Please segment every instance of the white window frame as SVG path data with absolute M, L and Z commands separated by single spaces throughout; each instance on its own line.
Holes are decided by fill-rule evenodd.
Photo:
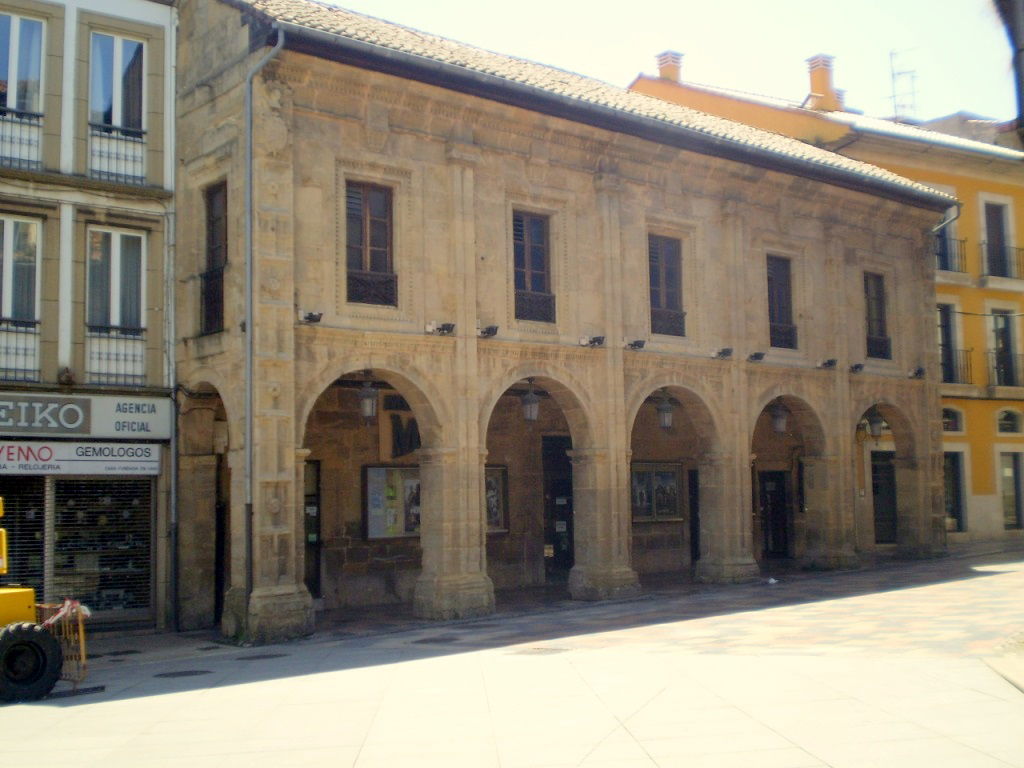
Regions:
M 46 51 L 46 23 L 44 19 L 7 12 L 2 12 L 0 15 L 7 16 L 11 19 L 10 32 L 10 45 L 8 53 L 8 102 L 5 109 L 21 111 L 17 104 L 18 67 L 20 56 L 20 37 L 22 20 L 34 21 L 42 24 L 39 69 L 39 89 L 37 110 L 24 110 L 33 114 L 43 114 L 44 100 L 46 92 L 45 75 Z M 10 99 L 13 94 L 16 105 L 10 105 Z
M 995 430 L 997 435 L 1004 436 L 1024 435 L 1024 416 L 1021 411 L 1015 408 L 1008 407 L 998 409 L 995 413 Z M 999 425 L 1001 418 L 1004 413 L 1008 413 L 1013 415 L 1017 418 L 1018 429 L 1011 431 L 1006 431 L 1000 430 Z
M 942 404 L 941 411 L 945 411 L 948 410 L 956 413 L 959 423 L 959 429 L 953 430 L 946 430 L 943 425 L 942 435 L 961 435 L 966 433 L 966 417 L 964 411 L 960 408 L 946 404 Z
M 121 74 L 123 63 L 123 41 L 141 44 L 143 52 L 143 60 L 142 91 L 140 99 L 140 129 L 144 134 L 147 130 L 146 107 L 148 94 L 147 81 L 147 69 L 149 54 L 147 41 L 106 31 L 92 30 L 89 39 L 89 82 L 88 107 L 90 114 L 90 123 L 92 123 L 91 115 L 93 95 L 94 66 L 93 55 L 93 42 L 96 36 L 104 36 L 114 39 L 111 92 L 112 108 L 110 127 L 121 129 L 125 129 L 123 110 L 123 78 Z
M 35 275 L 33 321 L 38 322 L 40 318 L 41 261 L 43 228 L 41 220 L 24 217 L 1 215 L 0 219 L 3 223 L 4 228 L 2 253 L 0 257 L 2 261 L 2 284 L 0 284 L 0 316 L 4 319 L 11 319 L 13 292 L 13 256 L 14 248 L 13 225 L 17 223 L 34 225 L 37 229 L 35 264 Z
M 147 312 L 146 289 L 147 256 L 148 250 L 146 231 L 102 226 L 88 227 L 86 238 L 86 299 L 85 304 L 86 324 L 89 325 L 89 297 L 91 293 L 91 281 L 88 250 L 92 233 L 111 233 L 110 274 L 110 315 L 107 325 L 113 329 L 121 328 L 121 260 L 122 236 L 135 236 L 141 239 L 140 283 L 139 287 L 140 319 L 139 329 L 146 329 Z

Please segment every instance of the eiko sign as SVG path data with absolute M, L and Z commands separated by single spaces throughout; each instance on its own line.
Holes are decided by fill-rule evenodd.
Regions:
M 160 464 L 159 458 L 160 446 L 155 444 L 50 442 L 0 441 L 0 475 L 56 475 L 65 474 L 88 475 L 158 475 Z
M 71 436 L 166 440 L 171 436 L 171 401 L 165 398 L 97 395 L 91 396 L 67 396 L 24 393 L 0 392 L 0 436 L 19 435 L 64 437 Z

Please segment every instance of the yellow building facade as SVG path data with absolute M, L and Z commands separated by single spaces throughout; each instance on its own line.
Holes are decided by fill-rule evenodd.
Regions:
M 1024 254 L 1018 232 L 1024 233 L 1024 152 L 903 123 L 868 117 L 844 108 L 842 92 L 834 87 L 832 57 L 820 55 L 809 58 L 810 92 L 801 104 L 683 82 L 680 53 L 667 52 L 658 56 L 659 76 L 639 76 L 630 87 L 639 92 L 786 135 L 895 172 L 955 196 L 959 202 L 935 237 L 936 322 L 940 353 L 946 522 L 950 545 L 981 541 L 1022 540 L 1024 463 L 1024 325 Z M 880 477 L 871 471 L 873 458 L 887 449 L 884 435 L 877 444 L 864 440 L 864 455 L 856 457 L 858 504 L 870 505 Z

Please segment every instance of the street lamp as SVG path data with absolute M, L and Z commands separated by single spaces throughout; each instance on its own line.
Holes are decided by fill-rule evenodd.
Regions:
M 524 420 L 530 422 L 536 422 L 538 419 L 540 398 L 535 391 L 533 385 L 533 377 L 527 379 L 529 386 L 529 390 L 520 397 L 522 407 Z
M 662 429 L 667 430 L 671 429 L 673 424 L 673 416 L 674 408 L 666 391 L 662 388 L 661 393 L 661 399 L 656 406 L 656 410 L 659 418 L 659 425 Z
M 374 386 L 370 380 L 365 380 L 358 392 L 360 411 L 365 423 L 369 424 L 373 421 L 377 414 L 377 401 L 378 389 Z
M 789 411 L 781 402 L 775 401 L 769 409 L 773 431 L 778 434 L 784 434 L 787 430 Z

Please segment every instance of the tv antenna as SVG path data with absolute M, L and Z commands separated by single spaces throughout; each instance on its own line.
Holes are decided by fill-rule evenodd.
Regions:
M 890 50 L 891 94 L 893 110 L 893 119 L 898 122 L 902 122 L 913 119 L 916 114 L 916 71 L 912 69 L 901 69 L 897 63 L 900 52 Z

